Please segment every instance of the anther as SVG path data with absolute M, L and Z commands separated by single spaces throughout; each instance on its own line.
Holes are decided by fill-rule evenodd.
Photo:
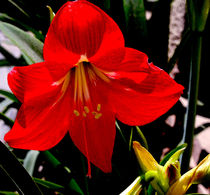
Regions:
M 95 116 L 97 113 L 98 112 L 94 111 L 91 113 Z
M 84 111 L 87 113 L 89 113 L 89 108 L 86 106 L 84 106 Z
M 101 104 L 98 104 L 97 107 L 97 111 L 100 111 L 101 107 Z
M 80 114 L 79 111 L 75 110 L 72 112 L 77 116 L 81 115 Z
M 95 115 L 95 119 L 99 119 L 102 115 L 102 113 L 98 113 Z

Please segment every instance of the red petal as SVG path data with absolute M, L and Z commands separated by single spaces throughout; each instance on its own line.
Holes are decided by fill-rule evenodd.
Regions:
M 178 100 L 183 91 L 183 87 L 175 82 L 169 75 L 162 70 L 152 64 L 148 64 L 147 61 L 138 61 L 138 58 L 134 59 L 130 58 L 124 59 L 123 64 L 118 66 L 126 70 L 129 72 L 119 72 L 107 73 L 107 75 L 111 80 L 110 86 L 111 90 L 112 90 L 110 94 L 116 113 L 116 117 L 123 122 L 129 125 L 143 125 L 148 123 L 154 120 L 169 110 Z
M 38 97 L 47 99 L 48 98 L 48 94 L 53 93 L 54 93 L 55 96 L 57 92 L 56 90 L 57 86 L 56 85 L 56 81 L 57 81 L 67 74 L 68 68 L 66 65 L 66 71 L 65 69 L 59 68 L 59 65 L 46 63 L 47 62 L 43 62 L 41 63 L 33 64 L 28 66 L 18 67 L 13 68 L 11 72 L 8 75 L 8 83 L 11 89 L 17 98 L 22 102 Z
M 102 95 L 104 92 L 104 86 L 98 82 L 90 87 L 91 101 L 86 103 L 85 106 L 81 104 L 74 108 L 79 112 L 79 116 L 72 114 L 72 121 L 70 131 L 70 135 L 72 139 L 75 144 L 79 149 L 87 158 L 91 162 L 105 172 L 111 172 L 112 168 L 111 167 L 111 158 L 112 156 L 115 137 L 115 118 L 106 95 Z M 87 108 L 84 107 L 87 106 Z
M 102 41 L 100 47 L 95 55 L 93 56 L 89 59 L 91 63 L 95 65 L 95 66 L 105 70 L 110 70 L 111 67 L 115 65 L 120 63 L 124 57 L 125 53 L 124 40 L 123 35 L 118 26 L 114 21 L 114 20 L 101 10 L 100 10 L 103 15 L 104 19 L 105 26 L 105 30 Z
M 136 50 L 132 48 L 125 48 L 125 54 L 123 59 L 120 64 L 116 64 L 111 67 L 112 69 L 112 71 L 118 71 L 135 72 L 139 72 L 139 71 L 143 72 L 147 72 L 149 67 L 148 62 L 148 58 L 146 54 L 137 50 Z
M 93 61 L 95 61 L 102 56 L 107 56 L 106 53 L 116 49 L 116 53 L 119 48 L 123 49 L 124 45 L 124 41 L 123 36 L 119 28 L 115 22 L 106 14 L 100 9 L 94 5 L 86 1 L 76 1 L 72 2 L 68 2 L 59 10 L 54 19 L 49 29 L 45 43 L 44 52 L 45 59 L 47 60 L 56 58 L 55 61 L 60 58 L 64 58 L 73 61 L 77 58 L 73 56 L 74 60 L 72 60 L 72 54 L 85 55 L 89 58 L 95 54 Z M 69 51 L 69 57 L 67 56 Z
M 22 102 L 27 99 L 33 98 L 33 97 L 37 96 L 42 95 L 51 90 L 52 90 L 53 86 L 51 86 L 53 82 L 52 78 L 49 72 L 45 66 L 44 62 L 40 63 L 22 67 L 17 67 L 13 68 L 11 72 L 8 75 L 8 83 L 11 89 L 17 98 Z
M 113 78 L 118 77 L 116 78 L 123 77 L 124 74 L 126 74 L 125 78 L 126 76 L 127 78 L 130 73 L 132 78 L 136 73 L 137 77 L 139 72 L 141 72 L 143 74 L 144 72 L 146 77 L 147 75 L 147 74 L 150 68 L 149 69 L 148 59 L 147 55 L 137 50 L 130 48 L 125 48 L 124 52 L 123 59 L 121 59 L 119 63 L 112 63 L 113 61 L 108 57 L 102 61 L 100 62 L 100 66 L 99 66 L 103 72 Z M 111 63 L 110 67 L 105 67 L 109 62 Z M 144 77 L 140 77 L 139 80 L 139 81 L 144 79 Z M 117 55 L 116 58 L 119 58 Z
M 69 126 L 69 119 L 70 115 L 68 111 L 71 107 L 70 101 L 69 94 L 64 95 L 63 98 L 59 99 L 60 95 L 56 96 L 52 96 L 55 95 L 53 93 L 51 98 L 46 98 L 44 95 L 41 100 L 40 97 L 36 98 L 32 101 L 23 104 L 20 109 L 17 116 L 15 123 L 13 127 L 5 136 L 5 140 L 11 147 L 24 149 L 37 150 L 45 150 L 50 148 L 57 144 L 65 135 Z
M 62 30 L 64 29 L 60 29 L 56 28 L 57 18 L 55 15 L 54 19 L 51 24 L 45 39 L 43 51 L 44 60 L 47 61 L 53 62 L 60 63 L 60 65 L 65 64 L 63 65 L 68 64 L 72 66 L 76 64 L 80 58 L 80 55 L 74 53 L 66 48 L 66 46 L 60 41 L 62 33 L 64 33 L 66 32 Z M 68 42 L 69 38 L 70 37 L 64 37 L 67 38 L 62 40 Z M 58 21 L 59 22 L 62 24 L 64 22 Z M 68 24 L 69 26 L 71 25 L 69 24 Z

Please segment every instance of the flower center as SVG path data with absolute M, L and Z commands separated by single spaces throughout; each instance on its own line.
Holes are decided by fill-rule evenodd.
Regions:
M 77 109 L 73 110 L 74 115 L 78 117 L 79 116 L 87 117 L 90 113 L 95 119 L 99 119 L 102 115 L 101 110 L 101 104 L 96 102 L 96 106 L 92 105 L 91 98 L 89 90 L 90 84 L 92 84 L 97 85 L 95 84 L 99 78 L 106 82 L 109 82 L 109 80 L 101 71 L 91 64 L 89 62 L 85 55 L 82 55 L 74 70 L 74 105 L 75 103 Z

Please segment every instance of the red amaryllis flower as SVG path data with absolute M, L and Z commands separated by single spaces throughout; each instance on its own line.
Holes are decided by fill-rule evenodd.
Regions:
M 142 52 L 124 46 L 124 38 L 117 24 L 106 14 L 100 9 L 94 5 L 86 1 L 80 1 L 68 2 L 62 6 L 54 18 L 48 31 L 44 45 L 44 62 L 38 63 L 23 67 L 16 67 L 9 73 L 8 82 L 10 87 L 18 99 L 23 103 L 19 111 L 14 125 L 10 132 L 6 134 L 5 139 L 11 147 L 24 149 L 45 150 L 55 146 L 64 136 L 68 131 L 74 143 L 87 158 L 90 169 L 90 161 L 105 172 L 111 172 L 111 159 L 113 150 L 115 135 L 115 117 L 127 125 L 143 125 L 154 120 L 171 108 L 179 98 L 183 90 L 183 87 L 170 78 L 168 74 L 151 63 L 148 63 L 148 57 Z

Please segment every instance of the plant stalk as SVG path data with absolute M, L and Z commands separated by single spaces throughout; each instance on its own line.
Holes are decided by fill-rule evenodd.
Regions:
M 184 131 L 183 136 L 182 143 L 186 143 L 189 145 L 188 146 L 183 154 L 181 158 L 181 162 L 182 172 L 186 172 L 189 168 L 189 164 L 192 152 L 193 141 L 194 133 L 194 128 L 196 112 L 198 95 L 199 83 L 200 71 L 201 55 L 202 41 L 202 37 L 200 33 L 193 32 L 193 37 L 192 42 L 193 40 L 192 46 L 190 71 L 189 84 L 188 95 L 188 99 L 189 103 L 187 109 L 184 122 Z

